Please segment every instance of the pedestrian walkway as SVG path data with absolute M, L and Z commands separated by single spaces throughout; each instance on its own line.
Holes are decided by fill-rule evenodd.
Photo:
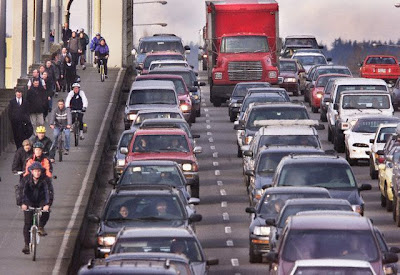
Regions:
M 119 69 L 109 69 L 109 77 L 105 82 L 101 82 L 96 68 L 90 68 L 86 70 L 77 72 L 81 77 L 81 88 L 87 95 L 89 102 L 89 106 L 83 120 L 88 126 L 88 132 L 85 136 L 85 140 L 81 141 L 77 148 L 71 143 L 70 155 L 64 157 L 63 163 L 54 163 L 54 173 L 57 177 L 53 182 L 55 190 L 55 197 L 49 222 L 46 228 L 48 236 L 42 238 L 38 247 L 37 262 L 32 262 L 32 257 L 21 252 L 24 243 L 22 234 L 23 226 L 23 214 L 15 202 L 14 186 L 18 183 L 19 178 L 11 173 L 11 167 L 15 146 L 10 144 L 8 148 L 0 157 L 0 192 L 1 196 L 0 205 L 0 274 L 23 274 L 66 274 L 66 269 L 73 251 L 81 220 L 84 214 L 84 207 L 79 207 L 79 202 L 86 205 L 100 158 L 112 112 L 112 108 L 117 105 L 117 93 L 123 79 L 124 71 Z M 47 135 L 52 138 L 52 130 L 47 127 Z M 60 93 L 58 98 L 65 98 L 68 93 Z

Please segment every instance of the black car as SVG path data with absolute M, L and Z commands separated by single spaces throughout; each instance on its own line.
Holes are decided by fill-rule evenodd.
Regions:
M 243 100 L 246 95 L 249 88 L 268 87 L 272 86 L 267 82 L 241 82 L 237 84 L 236 84 L 234 88 L 231 96 L 228 102 L 228 113 L 231 123 L 235 121 L 240 110 L 241 105 Z
M 109 254 L 111 247 L 115 241 L 115 237 L 121 228 L 126 227 L 155 227 L 159 228 L 164 227 L 186 227 L 193 223 L 201 220 L 201 215 L 195 214 L 188 204 L 186 204 L 182 194 L 177 190 L 160 186 L 156 189 L 146 185 L 145 189 L 139 187 L 138 189 L 126 190 L 116 189 L 111 191 L 105 203 L 101 217 L 93 215 L 88 216 L 91 221 L 99 223 L 99 227 L 96 234 L 96 246 L 95 251 L 96 257 L 103 257 Z M 188 212 L 192 212 L 191 216 Z
M 269 252 L 270 248 L 269 244 L 270 226 L 266 226 L 266 219 L 275 219 L 278 215 L 281 208 L 286 200 L 296 198 L 330 198 L 329 191 L 324 188 L 312 187 L 272 187 L 267 189 L 256 207 L 246 207 L 246 213 L 253 213 L 254 217 L 249 227 L 249 239 L 250 245 L 249 254 L 250 262 L 253 263 L 261 262 L 262 258 L 262 254 Z
M 338 156 L 322 155 L 300 155 L 298 156 L 292 155 L 283 158 L 279 164 L 276 170 L 273 181 L 273 186 L 296 186 L 323 187 L 328 189 L 333 198 L 339 198 L 348 200 L 355 211 L 363 215 L 364 211 L 364 201 L 360 195 L 360 191 L 372 189 L 371 184 L 363 184 L 359 187 L 348 162 L 344 159 Z

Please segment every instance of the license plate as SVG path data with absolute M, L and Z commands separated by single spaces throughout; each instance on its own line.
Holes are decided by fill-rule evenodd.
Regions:
M 378 68 L 378 73 L 386 73 L 386 69 Z

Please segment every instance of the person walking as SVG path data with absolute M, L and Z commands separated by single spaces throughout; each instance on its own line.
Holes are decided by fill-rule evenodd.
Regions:
M 60 68 L 60 83 L 61 89 L 64 93 L 66 89 L 66 81 L 64 73 L 64 69 L 65 57 L 68 56 L 70 61 L 72 60 L 72 57 L 68 51 L 66 47 L 63 47 L 59 56 Z
M 72 32 L 70 28 L 69 30 L 69 25 L 66 21 L 64 24 L 64 26 L 62 30 L 62 36 L 63 46 L 66 47 L 67 47 L 69 39 L 71 38 L 72 34 Z
M 59 91 L 60 93 L 61 87 L 60 83 L 61 81 L 61 67 L 60 54 L 61 52 L 62 51 L 58 50 L 52 54 L 51 61 L 52 65 L 54 69 L 55 79 L 55 95 L 57 98 Z
M 27 91 L 27 101 L 29 109 L 30 119 L 33 129 L 40 125 L 44 125 L 44 114 L 48 109 L 48 102 L 47 93 L 44 87 L 39 84 L 40 80 L 38 78 L 33 80 L 33 84 L 31 88 Z
M 30 119 L 29 112 L 28 102 L 23 98 L 23 94 L 22 90 L 17 88 L 15 91 L 15 98 L 9 101 L 8 111 L 8 115 L 10 120 L 13 133 L 14 141 L 17 149 L 19 149 L 22 145 L 23 140 L 27 139 L 33 134 L 33 130 Z
M 32 72 L 32 77 L 28 80 L 27 87 L 28 91 L 30 89 L 33 83 L 34 78 L 35 79 L 39 79 L 40 83 L 39 84 L 45 88 L 46 88 L 46 87 L 45 83 L 41 77 L 38 69 L 34 69 Z
M 86 60 L 86 54 L 87 46 L 89 43 L 89 38 L 87 34 L 85 33 L 83 28 L 81 28 L 79 32 L 79 39 L 81 46 L 80 64 L 81 65 L 83 70 L 87 69 L 86 68 L 85 64 Z
M 104 38 L 103 37 L 100 41 L 100 44 L 96 47 L 95 52 L 95 57 L 98 61 L 98 70 L 100 73 L 100 60 L 102 60 L 104 66 L 104 70 L 105 78 L 108 78 L 107 74 L 108 72 L 107 62 L 109 55 L 109 49 Z
M 15 153 L 12 165 L 12 173 L 16 173 L 21 171 L 25 171 L 25 166 L 28 159 L 32 157 L 33 153 L 32 144 L 29 139 L 25 139 L 22 143 L 22 147 L 19 148 Z M 22 174 L 21 177 L 22 179 Z
M 50 127 L 54 130 L 53 135 L 53 139 L 54 141 L 52 146 L 56 149 L 58 142 L 58 138 L 61 132 L 64 131 L 65 137 L 65 150 L 64 154 L 67 155 L 69 154 L 70 144 L 70 130 L 72 123 L 72 118 L 71 114 L 70 109 L 65 107 L 65 103 L 64 99 L 59 99 L 57 108 L 55 108 L 50 117 Z
M 72 60 L 75 66 L 77 66 L 78 65 L 79 57 L 82 51 L 79 39 L 75 31 L 73 31 L 72 34 L 71 38 L 69 39 L 68 46 L 69 51 L 72 57 Z
M 75 82 L 76 76 L 76 67 L 72 60 L 71 60 L 70 56 L 66 55 L 64 59 L 63 66 L 62 71 L 63 69 L 62 75 L 65 80 L 65 87 L 67 92 L 70 92 L 72 89 L 71 85 Z

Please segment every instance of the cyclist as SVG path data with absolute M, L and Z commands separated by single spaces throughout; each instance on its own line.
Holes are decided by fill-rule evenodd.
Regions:
M 24 171 L 25 169 L 25 165 L 28 159 L 32 157 L 33 153 L 32 145 L 30 141 L 27 139 L 22 142 L 22 147 L 19 148 L 15 153 L 12 165 L 12 171 L 15 175 L 18 171 Z
M 109 56 L 109 49 L 104 38 L 100 39 L 100 44 L 96 47 L 95 52 L 95 58 L 97 59 L 98 69 L 99 73 L 100 71 L 100 60 L 102 60 L 103 61 L 105 78 L 108 78 L 107 74 L 108 70 L 107 65 L 107 60 Z
M 50 207 L 52 204 L 54 197 L 54 189 L 49 178 L 43 173 L 44 169 L 39 162 L 34 162 L 29 169 L 30 173 L 21 180 L 19 187 L 19 199 L 17 204 L 21 206 L 21 208 L 24 212 L 24 227 L 23 232 L 25 244 L 22 251 L 25 255 L 30 253 L 29 245 L 30 241 L 30 229 L 32 225 L 33 217 L 33 211 L 28 211 L 29 207 L 42 208 L 43 211 L 39 221 L 38 234 L 45 237 L 47 234 L 44 228 L 50 217 Z
M 72 118 L 71 114 L 70 109 L 66 108 L 64 99 L 59 99 L 58 102 L 58 107 L 54 110 L 53 111 L 50 117 L 50 127 L 54 130 L 53 135 L 54 142 L 53 144 L 54 150 L 56 149 L 57 145 L 58 138 L 61 131 L 62 130 L 64 131 L 65 135 L 65 150 L 64 155 L 68 155 L 70 147 L 70 130 L 72 123 Z
M 25 166 L 25 170 L 24 177 L 28 175 L 29 173 L 29 167 L 34 164 L 32 163 L 39 162 L 45 170 L 45 174 L 50 178 L 52 177 L 52 172 L 53 170 L 52 165 L 48 158 L 43 154 L 43 144 L 40 142 L 36 142 L 33 146 L 33 153 L 32 157 L 27 160 Z
M 32 144 L 36 144 L 34 143 L 39 142 L 43 144 L 43 152 L 44 156 L 48 157 L 52 162 L 54 162 L 55 152 L 55 148 L 52 148 L 52 144 L 53 144 L 52 140 L 48 137 L 46 135 L 46 130 L 45 126 L 38 126 L 36 129 L 36 136 L 31 137 L 30 140 Z
M 96 33 L 95 38 L 94 36 L 90 43 L 90 48 L 91 52 L 94 52 L 96 48 L 100 43 L 100 40 L 103 38 L 100 33 Z
M 72 86 L 73 90 L 69 92 L 65 102 L 66 108 L 70 108 L 70 110 L 78 110 L 84 112 L 86 111 L 88 105 L 88 101 L 86 96 L 84 92 L 80 88 L 80 84 L 75 82 Z M 80 123 L 80 139 L 82 140 L 84 139 L 83 130 L 83 113 L 77 113 L 77 115 L 72 116 L 72 124 L 74 124 L 76 117 L 77 117 Z M 76 131 L 79 129 L 74 129 L 72 130 Z

